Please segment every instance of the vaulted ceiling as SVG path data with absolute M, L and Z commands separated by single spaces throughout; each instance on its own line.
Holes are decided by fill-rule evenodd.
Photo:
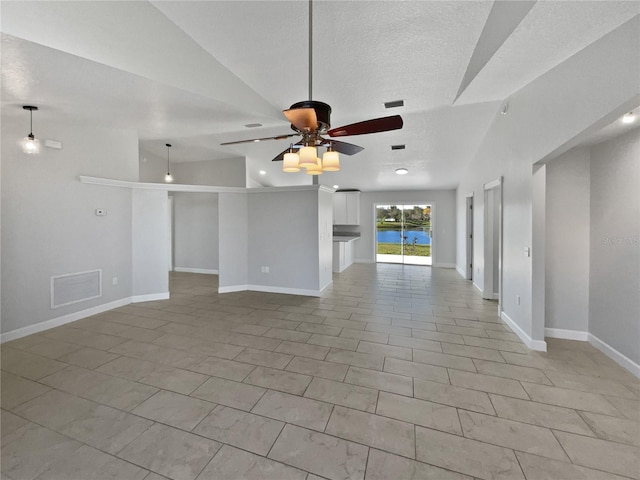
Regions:
M 265 185 L 311 184 L 308 175 L 281 173 L 281 164 L 270 160 L 288 146 L 287 140 L 222 146 L 221 142 L 292 133 L 281 112 L 295 102 L 308 99 L 308 1 L 295 1 L 1 2 L 2 51 L 2 105 L 8 119 L 24 119 L 21 104 L 38 104 L 41 121 L 64 121 L 138 130 L 142 150 L 162 156 L 165 142 L 173 142 L 172 160 L 195 161 L 235 157 L 247 163 L 248 174 Z M 321 175 L 320 184 L 367 190 L 454 188 L 495 118 L 510 95 L 639 13 L 639 2 L 500 1 L 317 1 L 313 4 L 313 98 L 332 105 L 332 127 L 393 114 L 403 115 L 404 129 L 343 139 L 366 148 L 361 154 L 342 158 L 342 171 Z M 387 111 L 383 103 L 403 99 L 405 106 Z M 398 167 L 406 167 L 410 174 L 400 177 L 393 173 Z M 391 151 L 393 144 L 406 144 L 405 150 Z M 263 125 L 257 129 L 243 126 L 254 122 Z

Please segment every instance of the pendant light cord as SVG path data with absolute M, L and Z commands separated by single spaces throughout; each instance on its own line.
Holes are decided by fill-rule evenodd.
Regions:
M 30 136 L 33 136 L 33 110 L 30 110 Z
M 171 173 L 170 172 L 170 165 L 169 154 L 171 146 L 171 144 L 166 144 L 167 150 L 167 174 Z
M 313 11 L 312 0 L 309 0 L 309 44 L 308 49 L 309 47 L 309 77 L 308 81 L 309 89 L 309 100 L 312 101 L 312 83 L 313 61 L 312 42 L 313 36 L 312 31 L 313 15 Z

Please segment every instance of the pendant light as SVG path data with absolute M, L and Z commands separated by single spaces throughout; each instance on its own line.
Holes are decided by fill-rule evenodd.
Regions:
M 334 151 L 331 143 L 327 150 L 324 154 L 322 158 L 322 167 L 323 171 L 329 171 L 327 172 L 336 171 L 340 171 L 340 165 L 339 156 L 338 152 Z
M 170 172 L 170 165 L 169 152 L 172 145 L 167 143 L 166 145 L 167 149 L 167 173 L 165 176 L 165 183 L 169 183 L 173 182 L 173 178 Z
M 36 139 L 33 133 L 33 111 L 38 110 L 38 106 L 23 106 L 23 109 L 30 111 L 30 133 L 23 139 L 22 144 L 22 148 L 24 153 L 29 154 L 38 154 L 40 147 L 40 143 L 38 139 Z
M 316 159 L 316 163 L 313 165 L 306 168 L 306 172 L 304 172 L 308 175 L 321 175 L 323 172 L 322 162 L 320 158 L 318 156 Z

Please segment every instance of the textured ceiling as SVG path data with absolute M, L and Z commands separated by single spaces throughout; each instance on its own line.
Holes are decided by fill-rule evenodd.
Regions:
M 142 150 L 164 156 L 164 142 L 171 140 L 175 160 L 192 161 L 246 156 L 249 174 L 266 185 L 311 183 L 305 174 L 282 174 L 279 163 L 269 161 L 287 146 L 286 140 L 221 147 L 222 142 L 291 132 L 280 111 L 308 97 L 308 1 L 11 2 L 2 1 L 2 116 L 24 119 L 21 104 L 32 103 L 41 106 L 40 117 L 138 130 Z M 543 1 L 515 7 L 508 2 L 468 1 L 319 1 L 314 2 L 313 99 L 331 103 L 333 126 L 399 113 L 406 121 L 403 130 L 343 139 L 366 148 L 361 154 L 343 158 L 341 171 L 322 175 L 319 183 L 363 190 L 453 188 L 477 150 L 505 98 L 639 13 L 639 2 L 579 2 Z M 405 107 L 385 111 L 383 102 L 404 99 Z M 408 167 L 410 174 L 400 177 L 392 172 L 399 167 Z M 406 150 L 390 151 L 390 144 L 406 144 Z M 262 123 L 262 128 L 246 129 L 247 123 Z

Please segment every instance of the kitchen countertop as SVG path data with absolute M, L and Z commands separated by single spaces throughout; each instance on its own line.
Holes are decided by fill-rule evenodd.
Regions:
M 351 236 L 343 235 L 334 235 L 333 238 L 333 242 L 347 242 L 359 239 L 361 237 L 356 235 Z

